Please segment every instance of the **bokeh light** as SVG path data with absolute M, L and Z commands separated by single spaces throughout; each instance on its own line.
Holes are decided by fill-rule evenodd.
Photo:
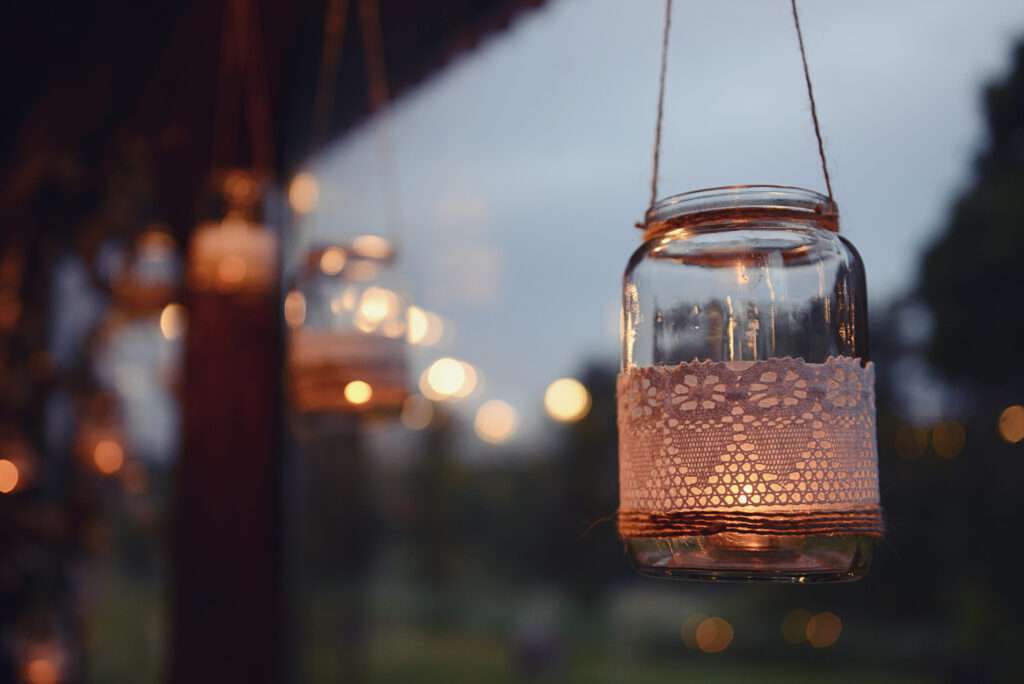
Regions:
M 545 409 L 550 417 L 559 422 L 575 422 L 581 420 L 589 413 L 592 401 L 590 393 L 582 383 L 572 378 L 561 378 L 551 383 L 545 391 L 544 400 Z
M 807 622 L 805 634 L 808 642 L 815 648 L 825 648 L 833 645 L 839 638 L 842 631 L 842 622 L 838 616 L 830 612 L 822 612 L 811 617 Z
M 362 295 L 356 316 L 375 326 L 383 321 L 397 316 L 400 306 L 399 297 L 393 292 L 384 288 L 370 287 Z
M 346 276 L 348 280 L 359 282 L 363 282 L 371 280 L 375 278 L 378 272 L 378 267 L 376 263 L 363 259 L 355 259 L 348 267 L 346 271 Z
M 434 362 L 425 370 L 420 383 L 421 389 L 427 397 L 435 400 L 450 398 L 460 391 L 466 382 L 466 375 L 465 368 L 461 362 L 453 358 L 443 357 Z
M 356 380 L 347 383 L 344 389 L 344 395 L 346 400 L 351 403 L 357 405 L 361 405 L 367 403 L 372 398 L 373 392 L 372 388 L 367 382 L 360 380 Z
M 286 295 L 284 303 L 284 315 L 286 322 L 289 327 L 295 328 L 300 326 L 304 323 L 306 315 L 306 300 L 304 296 L 301 292 L 293 290 Z
M 338 296 L 331 300 L 330 306 L 333 313 L 339 314 L 345 311 L 350 311 L 354 309 L 357 299 L 357 294 L 354 288 L 348 287 Z
M 695 636 L 698 648 L 705 653 L 718 653 L 723 651 L 731 644 L 734 634 L 731 624 L 723 618 L 717 617 L 710 617 L 702 621 L 697 628 Z
M 433 420 L 434 410 L 432 402 L 422 395 L 413 394 L 407 397 L 403 404 L 400 417 L 401 422 L 407 429 L 414 430 L 420 430 L 429 426 Z
M 178 303 L 169 303 L 161 311 L 159 322 L 161 332 L 164 338 L 168 340 L 173 340 L 182 336 L 186 330 L 187 324 L 187 315 L 185 307 Z
M 925 454 L 928 448 L 929 440 L 929 432 L 926 428 L 918 427 L 907 424 L 899 425 L 895 435 L 894 446 L 898 455 L 903 458 L 916 458 Z
M 122 467 L 124 463 L 124 454 L 123 449 L 119 443 L 110 439 L 105 439 L 97 442 L 93 451 L 93 460 L 96 467 L 99 472 L 105 475 L 111 475 L 119 471 Z
M 699 626 L 709 616 L 699 613 L 693 613 L 684 622 L 680 630 L 680 634 L 683 642 L 686 647 L 692 649 L 697 649 L 696 633 Z
M 390 241 L 378 235 L 368 234 L 359 236 L 352 241 L 352 249 L 358 254 L 364 257 L 381 260 L 388 258 L 392 252 L 392 246 Z
M 782 634 L 785 641 L 791 644 L 800 644 L 805 640 L 807 624 L 812 616 L 810 612 L 802 609 L 797 609 L 787 613 L 782 622 Z
M 514 408 L 502 400 L 489 400 L 480 406 L 476 414 L 474 424 L 475 432 L 480 439 L 491 444 L 499 444 L 505 442 L 511 438 L 515 432 L 518 421 L 517 414 Z
M 1009 443 L 1018 443 L 1024 440 L 1024 406 L 1018 405 L 1011 405 L 1004 410 L 999 417 L 998 426 L 999 433 L 1003 440 Z
M 411 344 L 421 346 L 431 346 L 438 343 L 443 335 L 444 325 L 440 317 L 435 314 L 414 306 L 409 306 L 407 312 L 407 341 Z
M 19 469 L 15 463 L 8 459 L 0 459 L 0 493 L 4 494 L 8 494 L 12 492 L 17 488 L 20 477 Z
M 316 208 L 319 198 L 319 185 L 316 176 L 309 172 L 301 172 L 295 176 L 289 186 L 288 195 L 289 204 L 297 214 L 306 214 L 312 212 Z
M 329 247 L 323 251 L 320 257 L 319 264 L 321 272 L 328 276 L 332 276 L 336 275 L 342 271 L 348 258 L 343 248 L 335 247 Z
M 25 667 L 25 679 L 30 684 L 58 684 L 60 674 L 57 664 L 48 658 L 38 657 L 30 660 Z
M 936 454 L 942 458 L 951 459 L 957 456 L 964 447 L 966 439 L 965 428 L 957 421 L 943 421 L 935 426 L 932 431 L 932 444 Z

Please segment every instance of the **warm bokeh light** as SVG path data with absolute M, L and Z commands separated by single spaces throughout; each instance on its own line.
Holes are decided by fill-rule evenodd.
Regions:
M 465 398 L 472 394 L 477 388 L 479 379 L 478 374 L 474 366 L 466 362 L 460 362 L 463 372 L 463 381 L 460 387 L 451 394 L 455 398 Z
M 683 642 L 686 647 L 692 649 L 697 649 L 696 633 L 699 626 L 708 616 L 698 613 L 689 616 L 684 622 L 680 630 L 680 634 Z
M 386 259 L 391 255 L 392 247 L 390 241 L 378 235 L 367 234 L 359 236 L 352 241 L 352 249 L 358 254 L 365 257 L 375 259 Z
M 1011 405 L 1004 410 L 999 417 L 998 426 L 999 433 L 1003 440 L 1009 443 L 1018 443 L 1024 440 L 1024 406 L 1018 405 Z
M 936 454 L 942 458 L 951 459 L 957 456 L 964 447 L 966 439 L 965 428 L 957 421 L 945 421 L 936 425 L 932 431 L 932 444 Z
M 0 493 L 5 494 L 11 493 L 17 488 L 20 477 L 19 470 L 16 464 L 10 460 L 6 459 L 0 459 Z
M 356 259 L 347 267 L 346 274 L 347 279 L 357 282 L 362 282 L 370 280 L 377 276 L 378 268 L 374 262 L 362 259 Z
M 284 315 L 286 322 L 289 327 L 295 328 L 300 326 L 304 323 L 306 315 L 306 301 L 304 296 L 301 292 L 293 290 L 286 295 L 284 303 Z
M 895 435 L 894 446 L 898 455 L 904 458 L 916 458 L 921 456 L 927 451 L 929 442 L 929 431 L 925 428 L 912 426 L 907 424 L 899 425 Z
M 443 357 L 432 364 L 425 370 L 420 379 L 420 388 L 425 396 L 435 401 L 453 398 L 464 398 L 470 395 L 477 388 L 479 378 L 476 370 L 471 364 L 448 357 Z
M 161 332 L 164 338 L 168 340 L 173 340 L 179 338 L 185 332 L 187 324 L 187 314 L 184 306 L 177 303 L 169 303 L 162 309 L 159 321 Z
M 320 269 L 325 275 L 332 276 L 336 275 L 342 271 L 345 265 L 347 258 L 345 250 L 338 247 L 330 247 L 322 252 L 319 262 Z
M 229 254 L 221 259 L 218 263 L 217 270 L 217 277 L 220 282 L 227 285 L 237 285 L 245 279 L 248 270 L 248 266 L 243 258 L 234 254 Z
M 458 360 L 448 357 L 444 357 L 434 362 L 426 371 L 426 382 L 432 392 L 443 397 L 449 397 L 460 391 L 466 380 L 465 368 Z
M 319 198 L 319 186 L 316 176 L 310 172 L 301 172 L 295 176 L 289 186 L 288 195 L 289 204 L 297 214 L 306 214 L 312 212 L 317 206 Z
M 811 617 L 811 612 L 799 608 L 788 613 L 784 618 L 782 624 L 782 632 L 784 640 L 788 643 L 793 644 L 800 644 L 805 640 L 807 624 Z
M 407 312 L 407 339 L 410 344 L 421 346 L 431 346 L 438 343 L 443 335 L 444 327 L 443 322 L 439 316 L 415 306 L 409 306 Z
M 175 248 L 175 242 L 172 236 L 164 230 L 158 229 L 151 229 L 143 232 L 137 240 L 138 252 L 141 258 L 153 260 L 164 259 L 170 256 Z
M 57 684 L 59 680 L 59 670 L 56 664 L 50 659 L 39 657 L 29 661 L 25 667 L 25 679 L 30 684 Z
M 507 403 L 500 400 L 489 400 L 479 407 L 474 422 L 475 432 L 480 439 L 491 444 L 500 444 L 510 439 L 515 432 L 518 420 L 516 410 Z
M 407 397 L 403 404 L 400 419 L 403 425 L 410 430 L 420 430 L 429 426 L 433 420 L 434 410 L 432 402 L 424 396 L 414 394 Z
M 711 617 L 702 621 L 697 628 L 695 637 L 698 648 L 702 651 L 708 653 L 718 653 L 723 651 L 731 644 L 734 634 L 731 624 L 723 618 L 717 617 Z
M 376 287 L 370 287 L 363 293 L 358 310 L 358 316 L 375 324 L 397 316 L 400 305 L 398 295 L 387 289 Z
M 822 612 L 813 616 L 807 621 L 806 630 L 807 641 L 815 648 L 825 648 L 831 646 L 839 639 L 842 629 L 842 622 L 838 616 L 830 612 Z
M 551 383 L 545 391 L 544 400 L 545 409 L 550 417 L 561 422 L 576 422 L 585 417 L 590 411 L 592 400 L 589 392 L 584 385 L 574 378 L 561 378 Z
M 98 441 L 93 450 L 93 460 L 99 472 L 105 475 L 111 475 L 119 471 L 122 467 L 124 463 L 124 455 L 122 447 L 118 442 L 108 439 Z
M 347 383 L 344 389 L 344 395 L 347 401 L 353 404 L 359 405 L 367 403 L 372 398 L 373 392 L 372 388 L 367 382 L 360 380 L 357 380 Z
M 357 294 L 354 288 L 348 287 L 337 297 L 331 300 L 330 306 L 333 313 L 339 314 L 345 311 L 350 311 L 354 309 L 357 299 Z

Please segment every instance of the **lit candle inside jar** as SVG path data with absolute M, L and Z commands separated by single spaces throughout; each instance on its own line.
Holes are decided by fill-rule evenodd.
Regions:
M 189 261 L 189 286 L 195 290 L 212 291 L 227 293 L 243 291 L 254 292 L 270 291 L 275 281 L 277 244 L 274 235 L 264 227 L 241 219 L 229 217 L 222 222 L 206 224 L 198 228 L 193 238 Z

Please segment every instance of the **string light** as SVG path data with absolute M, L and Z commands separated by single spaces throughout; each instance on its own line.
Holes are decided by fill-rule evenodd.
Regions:
M 698 648 L 705 653 L 718 653 L 726 650 L 733 640 L 734 632 L 730 623 L 721 617 L 712 617 L 703 620 L 697 628 L 695 636 Z
M 119 471 L 122 467 L 124 463 L 124 454 L 121 445 L 114 441 L 107 438 L 96 443 L 93 454 L 93 460 L 100 473 L 104 475 L 111 475 Z
M 500 444 L 510 439 L 515 432 L 518 420 L 515 409 L 507 403 L 500 400 L 489 400 L 479 407 L 474 422 L 475 432 L 480 439 L 491 444 Z
M 286 323 L 289 327 L 296 328 L 300 326 L 304 323 L 306 315 L 306 301 L 304 296 L 301 292 L 293 290 L 285 297 L 284 306 L 284 315 Z
M 331 247 L 324 250 L 320 258 L 319 263 L 320 269 L 325 275 L 332 276 L 339 274 L 343 269 L 347 260 L 347 256 L 344 249 L 337 247 Z
M 831 646 L 839 639 L 842 629 L 841 619 L 836 615 L 830 612 L 822 612 L 813 616 L 808 620 L 806 628 L 806 639 L 814 648 L 825 648 Z
M 366 381 L 357 380 L 347 383 L 344 389 L 344 395 L 347 401 L 356 405 L 361 405 L 369 402 L 373 395 L 372 387 Z
M 160 316 L 159 323 L 162 335 L 165 339 L 170 340 L 178 339 L 185 332 L 187 325 L 187 314 L 184 306 L 177 303 L 169 303 L 163 309 Z
M 20 477 L 19 469 L 15 463 L 7 459 L 0 459 L 0 494 L 7 494 L 11 493 L 17 488 Z
M 407 312 L 407 340 L 410 344 L 420 346 L 431 346 L 438 343 L 443 335 L 444 325 L 440 317 L 435 314 L 414 306 L 409 306 Z
M 544 400 L 545 409 L 550 417 L 557 421 L 569 423 L 579 421 L 589 413 L 592 401 L 590 393 L 582 383 L 572 378 L 561 378 L 551 383 L 545 391 Z
M 1018 443 L 1024 440 L 1024 406 L 1018 405 L 1011 405 L 1004 410 L 999 417 L 998 426 L 999 433 L 1003 440 L 1009 443 Z
M 289 187 L 288 196 L 289 204 L 297 214 L 308 214 L 315 210 L 319 199 L 319 185 L 315 175 L 310 172 L 301 172 L 294 177 Z

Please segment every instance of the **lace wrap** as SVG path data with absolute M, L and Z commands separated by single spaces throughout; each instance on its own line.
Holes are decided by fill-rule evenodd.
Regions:
M 883 528 L 879 504 L 873 366 L 849 357 L 831 357 L 823 364 L 807 363 L 799 359 L 777 358 L 753 362 L 696 362 L 629 369 L 618 377 L 618 411 L 620 478 L 619 530 L 622 537 L 700 535 L 722 532 L 777 534 L 862 534 L 880 537 Z

